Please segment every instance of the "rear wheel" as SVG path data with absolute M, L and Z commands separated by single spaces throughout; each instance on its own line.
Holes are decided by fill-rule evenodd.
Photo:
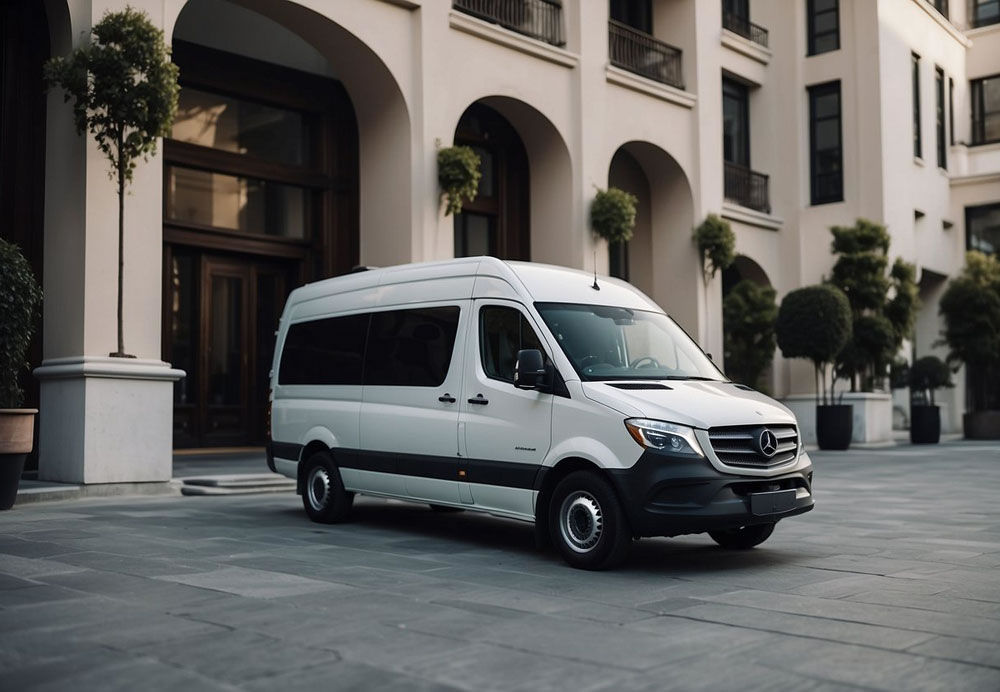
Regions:
M 614 490 L 607 481 L 595 473 L 587 471 L 578 471 L 567 476 L 555 488 L 549 506 L 549 535 L 566 562 L 575 568 L 591 570 L 609 569 L 620 563 L 628 553 L 632 539 L 626 516 Z
M 321 523 L 337 523 L 346 520 L 352 507 L 354 494 L 345 491 L 339 471 L 328 452 L 317 452 L 306 460 L 305 481 L 302 497 L 305 510 L 311 520 Z
M 772 534 L 775 527 L 775 523 L 762 524 L 742 527 L 737 529 L 709 532 L 710 537 L 722 547 L 732 549 L 750 549 L 764 542 Z

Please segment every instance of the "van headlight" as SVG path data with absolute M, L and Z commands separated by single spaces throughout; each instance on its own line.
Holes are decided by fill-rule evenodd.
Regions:
M 704 453 L 695 435 L 693 428 L 657 420 L 637 418 L 625 419 L 626 428 L 635 441 L 644 448 L 666 451 L 674 454 L 704 457 Z

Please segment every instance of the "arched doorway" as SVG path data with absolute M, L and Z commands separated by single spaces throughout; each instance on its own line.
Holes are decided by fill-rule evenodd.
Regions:
M 324 57 L 302 39 L 264 15 L 214 0 L 190 0 L 180 14 L 173 30 L 173 58 L 180 68 L 179 110 L 170 137 L 164 141 L 164 218 L 163 358 L 188 373 L 174 388 L 174 447 L 240 446 L 264 441 L 264 416 L 275 329 L 287 294 L 301 283 L 347 272 L 358 263 L 358 129 L 353 105 L 343 84 L 329 75 Z M 279 56 L 258 54 L 261 36 L 281 34 L 283 51 Z M 208 27 L 230 27 L 229 32 L 205 31 Z
M 756 261 L 744 255 L 737 255 L 731 265 L 722 272 L 724 361 L 727 373 L 734 381 L 761 389 L 767 393 L 774 393 L 774 340 L 773 333 L 776 314 L 775 292 L 765 271 Z
M 455 257 L 486 255 L 513 260 L 530 260 L 530 177 L 527 152 L 520 136 L 508 120 L 496 110 L 482 103 L 475 103 L 464 112 L 456 129 L 454 143 L 471 147 L 479 156 L 481 177 L 477 197 L 465 204 L 461 213 L 454 217 Z

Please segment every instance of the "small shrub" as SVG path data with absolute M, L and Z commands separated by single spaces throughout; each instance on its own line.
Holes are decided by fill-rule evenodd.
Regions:
M 453 146 L 438 150 L 437 159 L 439 184 L 446 201 L 446 214 L 457 214 L 462 212 L 463 201 L 471 201 L 476 197 L 481 176 L 481 159 L 470 146 Z
M 816 371 L 817 389 L 817 404 L 827 404 L 831 399 L 825 384 L 828 364 L 835 359 L 852 336 L 852 323 L 850 306 L 844 293 L 833 285 L 821 284 L 795 290 L 787 294 L 781 303 L 775 328 L 778 345 L 786 358 L 804 358 L 813 362 Z
M 709 214 L 705 219 L 695 230 L 695 237 L 702 263 L 704 277 L 707 284 L 716 273 L 729 267 L 735 259 L 735 236 L 729 223 L 715 214 Z
M 932 355 L 923 357 L 917 360 L 910 367 L 908 381 L 912 392 L 927 392 L 930 405 L 934 405 L 934 391 L 940 388 L 953 386 L 951 379 L 951 372 L 947 364 L 937 357 Z
M 16 245 L 0 238 L 0 337 L 0 408 L 19 408 L 23 402 L 23 392 L 19 384 L 19 373 L 28 366 L 25 359 L 42 295 L 29 264 Z
M 590 215 L 591 226 L 596 234 L 611 244 L 628 242 L 632 238 L 635 226 L 637 198 L 633 195 L 623 190 L 612 187 L 606 190 L 599 190 L 591 204 Z
M 725 363 L 727 373 L 731 379 L 761 389 L 760 380 L 772 360 L 776 344 L 775 327 L 778 311 L 773 288 L 744 280 L 736 284 L 723 301 L 723 314 L 725 341 Z

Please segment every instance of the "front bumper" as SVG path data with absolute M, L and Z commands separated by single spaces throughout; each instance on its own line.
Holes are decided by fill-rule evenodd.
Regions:
M 630 469 L 608 469 L 621 499 L 635 536 L 670 536 L 728 529 L 757 524 L 770 523 L 806 512 L 813 508 L 812 483 L 812 466 L 805 452 L 791 470 L 770 477 L 748 476 L 720 472 L 705 458 L 683 457 L 647 450 Z M 751 508 L 751 494 L 794 489 L 794 499 L 784 511 L 762 513 L 758 504 L 756 515 Z

